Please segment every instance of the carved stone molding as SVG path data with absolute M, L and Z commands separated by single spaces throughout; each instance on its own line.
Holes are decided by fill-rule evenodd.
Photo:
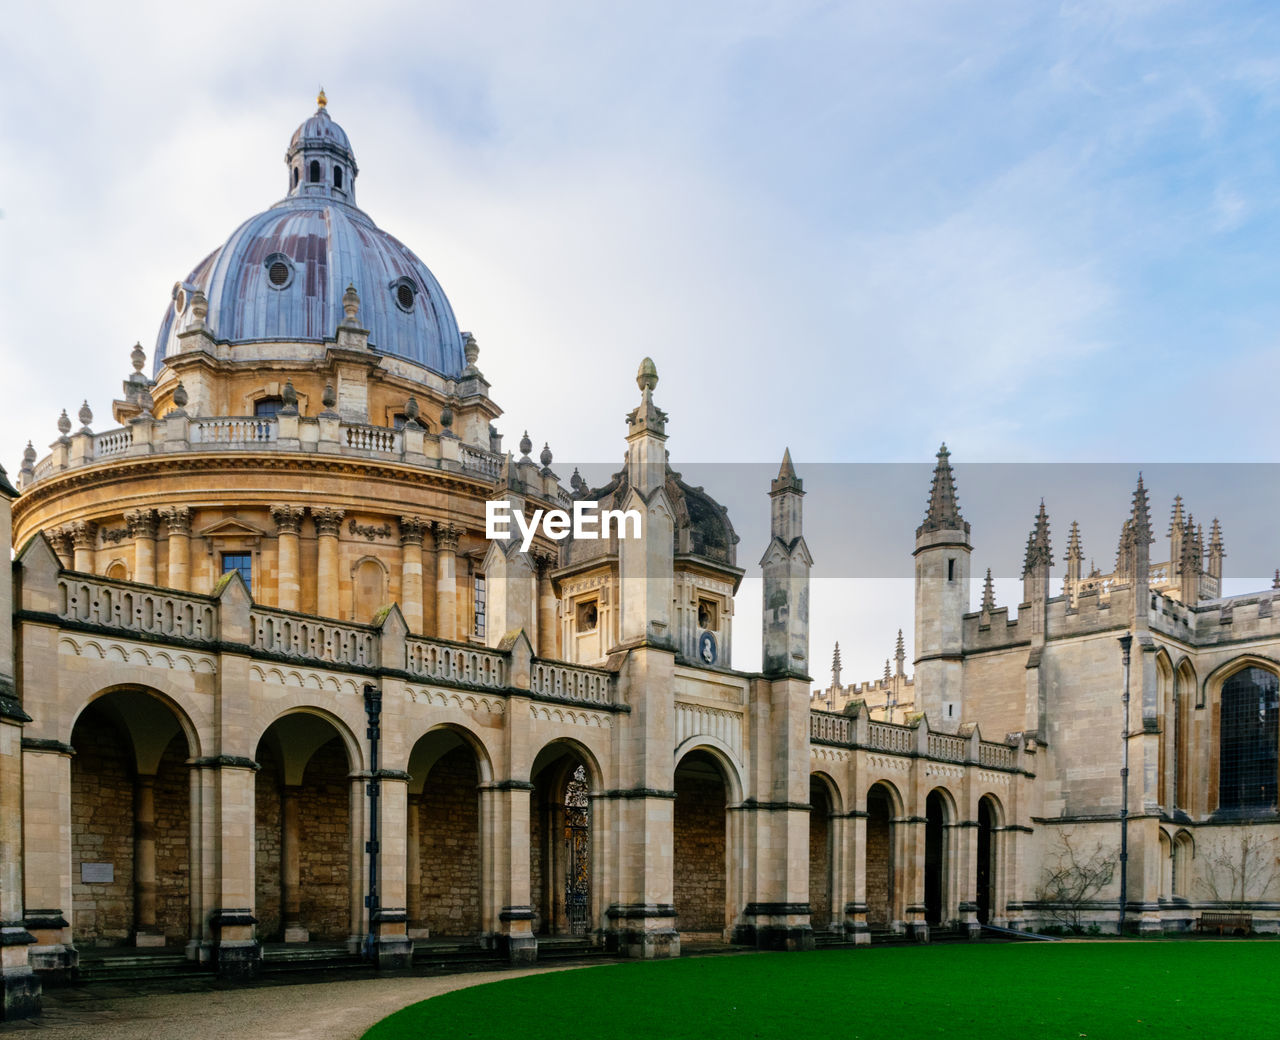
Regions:
M 124 514 L 124 518 L 128 526 L 130 535 L 135 538 L 143 537 L 148 538 L 154 538 L 157 532 L 159 517 L 154 509 L 141 509 Z
M 46 534 L 58 555 L 66 557 L 71 557 L 73 550 L 72 534 L 69 526 L 64 526 L 48 529 Z
M 302 520 L 305 514 L 305 508 L 300 506 L 280 505 L 270 507 L 270 513 L 277 526 L 277 534 L 283 534 L 288 533 L 299 534 Z
M 336 537 L 339 533 L 342 521 L 346 515 L 344 510 L 327 507 L 312 510 L 312 515 L 316 526 L 317 534 L 323 536 L 327 535 Z
M 399 519 L 400 539 L 402 545 L 422 545 L 426 533 L 430 526 L 430 522 L 424 518 L 411 516 L 401 516 Z
M 192 510 L 185 506 L 174 506 L 162 511 L 161 514 L 167 524 L 170 535 L 189 535 L 191 531 Z
M 371 542 L 379 538 L 390 537 L 392 533 L 391 524 L 374 525 L 370 524 L 366 525 L 360 524 L 353 518 L 348 523 L 348 530 L 354 536 L 362 536 Z

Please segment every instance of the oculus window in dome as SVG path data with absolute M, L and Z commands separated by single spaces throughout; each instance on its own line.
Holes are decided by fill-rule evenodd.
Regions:
M 207 326 L 216 340 L 236 344 L 271 341 L 320 343 L 333 339 L 343 316 L 342 295 L 349 284 L 360 293 L 359 325 L 369 330 L 370 349 L 411 361 L 445 377 L 458 378 L 466 366 L 462 338 L 451 305 L 431 271 L 407 246 L 381 229 L 355 203 L 356 159 L 345 131 L 329 116 L 323 91 L 316 112 L 295 130 L 286 152 L 288 195 L 270 208 L 248 219 L 179 283 L 184 306 L 167 306 L 155 346 L 155 375 L 166 357 L 178 352 L 176 336 L 186 327 L 185 300 L 196 290 L 203 292 L 208 302 Z

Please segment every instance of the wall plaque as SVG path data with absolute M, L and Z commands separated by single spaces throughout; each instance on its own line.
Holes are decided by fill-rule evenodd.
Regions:
M 85 884 L 110 884 L 114 882 L 114 863 L 92 863 L 86 862 L 81 864 L 81 881 Z

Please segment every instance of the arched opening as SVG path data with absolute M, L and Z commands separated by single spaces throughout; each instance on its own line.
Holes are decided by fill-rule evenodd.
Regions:
M 320 163 L 316 160 L 312 160 L 309 167 L 309 182 L 317 184 L 321 183 L 321 170 Z
M 469 738 L 454 729 L 438 728 L 426 734 L 416 742 L 409 759 L 408 826 L 407 910 L 410 933 L 414 938 L 441 937 L 476 937 L 483 931 L 481 815 L 479 787 L 483 773 L 480 758 Z
M 949 866 L 946 842 L 949 815 L 947 802 L 940 790 L 935 789 L 929 793 L 926 802 L 925 846 L 925 901 L 926 923 L 932 926 L 942 925 L 945 915 Z
M 870 927 L 887 931 L 894 924 L 895 886 L 895 835 L 893 795 L 885 784 L 878 783 L 870 788 L 867 797 L 866 839 L 864 848 L 866 888 L 867 918 Z
M 722 941 L 728 924 L 727 840 L 728 820 L 728 788 L 719 763 L 708 751 L 694 750 L 681 759 L 674 773 L 673 847 L 674 899 L 678 927 L 683 942 Z
M 554 743 L 544 748 L 535 759 L 532 774 L 530 877 L 535 932 L 542 935 L 585 937 L 591 933 L 593 920 L 592 891 L 591 772 L 584 756 L 570 744 Z
M 363 795 L 359 782 L 350 778 L 354 770 L 344 739 L 332 722 L 317 714 L 299 712 L 282 716 L 269 726 L 258 743 L 256 758 L 261 767 L 255 779 L 256 821 L 255 888 L 259 935 L 269 941 L 297 942 L 346 940 L 359 929 L 353 916 L 352 861 L 355 840 L 351 830 L 351 798 Z
M 388 602 L 387 585 L 387 573 L 383 563 L 372 557 L 365 557 L 356 564 L 352 574 L 353 596 L 353 607 L 352 620 L 363 623 L 370 623 L 376 614 Z
M 988 795 L 980 799 L 978 809 L 976 900 L 977 904 L 977 917 L 980 924 L 991 924 L 995 900 L 995 889 L 997 877 L 997 854 L 995 836 L 998 823 L 998 813 L 993 799 Z
M 110 580 L 123 581 L 127 581 L 129 577 L 127 565 L 122 560 L 112 561 L 108 566 L 104 576 Z
M 811 777 L 810 785 L 809 846 L 809 877 L 811 920 L 815 931 L 836 927 L 832 894 L 833 889 L 832 800 L 826 783 L 818 777 Z
M 123 690 L 105 694 L 86 707 L 72 730 L 71 795 L 73 930 L 76 944 L 158 946 L 186 940 L 191 926 L 190 770 L 186 763 L 194 753 L 180 720 L 166 703 L 143 690 Z
M 1275 806 L 1277 799 L 1277 741 L 1280 736 L 1280 682 L 1274 672 L 1251 665 L 1231 675 L 1222 683 L 1220 728 L 1219 808 L 1229 810 L 1267 809 Z
M 343 186 L 343 175 L 342 168 L 336 165 L 333 169 L 333 183 L 335 188 L 340 190 Z
M 1173 848 L 1171 840 L 1165 830 L 1160 830 L 1158 837 L 1160 856 L 1160 879 L 1159 896 L 1162 900 L 1170 898 L 1173 893 L 1174 873 Z
M 299 167 L 294 166 L 292 170 L 292 186 L 296 187 L 299 181 L 300 173 Z

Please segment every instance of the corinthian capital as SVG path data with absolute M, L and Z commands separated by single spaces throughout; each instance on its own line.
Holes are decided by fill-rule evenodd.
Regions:
M 170 535 L 189 535 L 191 530 L 191 509 L 186 506 L 174 506 L 160 512 L 167 524 Z
M 158 524 L 158 515 L 154 509 L 140 509 L 123 514 L 128 527 L 130 535 L 135 538 L 154 538 L 157 532 Z
M 95 548 L 98 526 L 95 521 L 74 521 L 70 526 L 73 544 L 76 550 L 91 549 Z
M 434 531 L 437 549 L 451 551 L 456 550 L 460 537 L 463 532 L 463 528 L 450 524 L 437 522 Z
M 399 518 L 400 539 L 402 545 L 422 545 L 424 536 L 431 523 L 423 517 L 403 516 Z
M 305 513 L 305 508 L 300 506 L 281 505 L 271 507 L 270 512 L 272 517 L 276 524 L 278 534 L 290 533 L 295 535 L 299 532 L 302 520 Z
M 345 514 L 344 510 L 325 507 L 312 510 L 312 515 L 318 535 L 325 535 L 338 536 L 340 526 Z

